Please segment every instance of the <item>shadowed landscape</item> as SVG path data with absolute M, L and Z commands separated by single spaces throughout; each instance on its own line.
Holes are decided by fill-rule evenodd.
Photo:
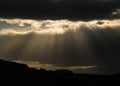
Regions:
M 37 86 L 35 85 L 40 86 L 42 85 L 47 86 L 76 86 L 74 85 L 81 86 L 112 86 L 110 85 L 114 86 L 118 86 L 120 85 L 119 80 L 120 82 L 120 74 L 110 75 L 100 75 L 84 74 L 72 73 L 71 71 L 65 70 L 46 71 L 46 70 L 41 68 L 40 70 L 34 69 L 35 68 L 30 68 L 26 65 L 25 64 L 21 64 L 14 62 L 12 62 L 8 61 L 0 60 L 0 72 L 1 84 L 7 85 L 9 81 L 9 85 L 22 86 L 27 86 L 32 85 Z

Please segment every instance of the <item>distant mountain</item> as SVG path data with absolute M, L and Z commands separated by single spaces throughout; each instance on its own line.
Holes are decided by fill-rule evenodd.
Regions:
M 28 66 L 24 64 L 20 64 L 15 62 L 6 61 L 2 60 L 0 60 L 0 85 L 7 85 L 9 84 L 11 86 L 38 86 L 36 85 L 41 86 L 77 86 L 75 85 L 80 86 L 120 86 L 120 74 L 110 75 L 99 75 L 83 74 L 75 74 L 70 71 L 66 70 L 47 71 L 45 69 L 41 69 L 39 70 L 33 68 L 29 68 Z

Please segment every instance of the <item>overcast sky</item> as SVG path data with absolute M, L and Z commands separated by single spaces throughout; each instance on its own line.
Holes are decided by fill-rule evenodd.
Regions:
M 44 19 L 64 19 L 79 20 L 79 19 L 83 20 L 100 19 L 112 19 L 117 18 L 120 16 L 116 14 L 112 15 L 111 14 L 115 11 L 120 8 L 120 1 L 118 0 L 0 0 L 0 9 L 1 13 L 0 16 L 3 17 L 12 18 L 16 17 L 21 18 Z

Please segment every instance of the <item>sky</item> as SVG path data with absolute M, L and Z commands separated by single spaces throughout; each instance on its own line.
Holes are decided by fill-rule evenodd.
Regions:
M 120 0 L 0 0 L 0 9 L 1 13 L 0 16 L 2 17 L 9 18 L 13 18 L 17 17 L 22 18 L 39 19 L 50 19 L 54 20 L 59 19 L 79 20 L 83 20 L 100 19 L 111 19 L 118 18 L 119 16 L 119 15 L 115 13 L 115 14 L 111 16 L 111 14 L 115 11 L 120 8 Z
M 17 62 L 26 64 L 30 67 L 33 67 L 38 69 L 43 68 L 48 69 L 46 70 L 67 69 L 79 73 L 103 74 L 109 74 L 120 73 L 120 68 L 119 70 L 120 62 L 120 26 L 119 22 L 120 22 L 120 0 L 0 0 L 0 55 L 0 59 L 3 59 Z

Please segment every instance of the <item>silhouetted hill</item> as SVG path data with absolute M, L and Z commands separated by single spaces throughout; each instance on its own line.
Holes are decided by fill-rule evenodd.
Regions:
M 42 86 L 77 86 L 75 85 L 80 86 L 120 86 L 120 74 L 110 75 L 99 75 L 83 74 L 75 74 L 70 71 L 66 70 L 47 71 L 44 69 L 42 69 L 38 70 L 33 68 L 29 68 L 27 65 L 23 64 L 21 64 L 14 62 L 0 60 L 0 85 L 7 85 L 7 84 L 11 86 Z
M 4 71 L 5 73 L 5 71 L 9 72 L 20 71 L 24 71 L 29 69 L 29 67 L 27 65 L 23 64 L 19 64 L 15 62 L 5 61 L 4 60 L 0 60 L 0 71 Z

